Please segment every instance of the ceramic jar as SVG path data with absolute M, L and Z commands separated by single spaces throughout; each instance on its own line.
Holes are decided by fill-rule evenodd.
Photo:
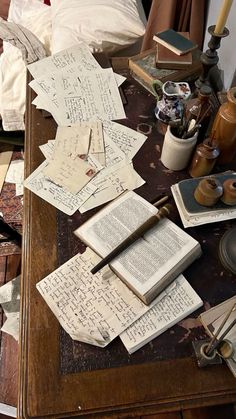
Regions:
M 162 97 L 159 101 L 158 99 L 155 110 L 155 115 L 157 119 L 167 124 L 171 121 L 175 121 L 181 119 L 184 109 L 183 101 L 189 98 L 191 91 L 188 83 L 184 82 L 177 82 L 167 81 L 162 85 L 161 82 L 157 80 L 153 84 L 154 91 L 157 91 L 156 87 L 160 88 L 161 85 L 162 87 Z M 158 94 L 157 97 L 159 99 Z
M 221 199 L 226 205 L 236 205 L 236 180 L 234 179 L 228 179 L 224 181 L 223 186 L 223 191 L 224 191 L 222 196 Z
M 219 109 L 214 121 L 212 128 L 212 133 L 211 137 L 214 138 L 214 143 L 219 147 L 220 151 L 220 155 L 218 161 L 219 164 L 226 164 L 231 162 L 236 154 L 236 87 L 232 87 L 227 93 L 227 97 L 228 101 L 222 104 Z
M 211 177 L 213 178 L 205 178 L 201 180 L 198 184 L 198 185 L 194 192 L 194 197 L 197 202 L 201 205 L 206 206 L 210 206 L 208 207 L 215 205 L 223 193 L 223 188 L 221 184 L 218 179 Z
M 194 136 L 186 139 L 179 138 L 174 135 L 173 134 L 170 126 L 168 126 L 164 139 L 161 156 L 161 161 L 166 168 L 176 171 L 181 170 L 187 167 L 193 151 L 197 141 L 198 132 L 195 133 Z

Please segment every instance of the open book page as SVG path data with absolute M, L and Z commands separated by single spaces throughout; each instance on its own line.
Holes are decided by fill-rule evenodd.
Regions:
M 199 257 L 201 253 L 200 247 L 196 241 L 172 222 L 166 218 L 161 220 L 158 224 L 149 231 L 139 240 L 115 259 L 111 265 L 117 272 L 137 289 L 140 295 L 152 294 L 153 289 L 157 284 L 163 289 L 167 285 L 191 263 L 196 257 L 196 249 Z M 193 258 L 190 256 L 193 251 Z
M 143 198 L 131 191 L 129 191 L 122 194 L 119 198 L 108 205 L 96 214 L 74 232 L 81 240 L 83 240 L 102 257 L 106 256 L 113 249 L 143 223 L 159 211 L 155 207 L 143 199 Z
M 87 249 L 85 253 L 76 255 L 37 284 L 37 288 L 59 321 L 61 325 L 73 339 L 99 346 L 104 347 L 123 331 L 138 318 L 145 313 L 148 309 L 117 277 L 108 267 L 94 275 L 90 273 L 91 268 L 101 259 L 90 249 Z
M 201 252 L 199 243 L 168 219 L 163 219 L 154 227 L 122 253 L 110 264 L 115 271 L 139 296 L 143 296 L 149 292 L 152 294 L 152 289 L 159 281 L 162 286 L 166 280 L 167 273 L 172 280 L 187 267 L 191 260 L 191 252 L 195 256 L 200 256 Z M 125 194 L 101 211 L 74 232 L 99 254 L 103 257 L 105 256 L 149 218 L 158 211 L 155 207 L 133 192 L 131 191 Z
M 203 303 L 201 299 L 193 289 L 183 275 L 180 275 L 166 290 L 162 292 L 152 304 L 152 306 L 150 310 L 136 321 L 119 336 L 129 353 L 133 353 L 134 352 L 171 327 L 186 317 L 202 305 Z

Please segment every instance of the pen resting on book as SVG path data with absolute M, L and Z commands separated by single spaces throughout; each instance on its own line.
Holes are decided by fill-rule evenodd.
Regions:
M 133 243 L 144 235 L 147 231 L 153 227 L 163 218 L 169 215 L 171 209 L 171 205 L 167 204 L 165 206 L 161 207 L 157 214 L 152 216 L 143 224 L 131 234 L 122 242 L 105 257 L 96 265 L 92 268 L 91 272 L 93 275 L 109 263 L 123 251 L 127 249 Z

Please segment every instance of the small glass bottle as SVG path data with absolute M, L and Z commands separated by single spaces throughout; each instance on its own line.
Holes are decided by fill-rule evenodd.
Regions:
M 200 139 L 204 139 L 206 134 L 213 108 L 211 100 L 212 90 L 210 86 L 204 85 L 200 88 L 197 97 L 189 100 L 186 104 L 186 117 L 189 122 L 194 118 L 196 124 L 200 124 L 201 126 L 198 137 Z
M 196 178 L 194 177 L 199 177 L 204 176 L 210 174 L 213 168 L 220 153 L 219 149 L 214 145 L 211 143 L 211 139 L 209 138 L 202 143 L 198 145 L 193 156 L 189 171 L 190 176 Z

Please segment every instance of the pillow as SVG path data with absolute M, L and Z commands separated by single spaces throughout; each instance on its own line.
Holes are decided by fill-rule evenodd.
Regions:
M 136 43 L 144 34 L 145 30 L 145 15 L 142 6 L 141 0 L 69 0 L 51 0 L 52 16 L 52 54 L 70 47 L 83 40 L 90 48 L 94 52 L 105 52 L 111 56 L 118 51 Z
M 7 131 L 20 130 L 24 130 L 24 116 L 25 108 L 26 86 L 26 67 L 21 54 L 20 50 L 9 43 L 4 42 L 4 51 L 1 56 L 0 67 L 0 102 L 3 128 Z M 44 45 L 48 54 L 50 54 L 51 28 L 51 12 L 50 8 L 39 1 L 31 0 L 24 0 L 24 7 L 17 22 L 28 29 L 38 37 Z M 19 0 L 12 0 L 13 3 L 19 3 Z M 5 49 L 5 43 L 8 46 Z
M 29 12 L 34 10 L 39 7 L 37 3 L 43 3 L 43 0 L 11 0 L 9 9 L 8 18 L 7 20 L 18 24 L 22 24 L 21 19 L 22 15 L 25 11 Z

